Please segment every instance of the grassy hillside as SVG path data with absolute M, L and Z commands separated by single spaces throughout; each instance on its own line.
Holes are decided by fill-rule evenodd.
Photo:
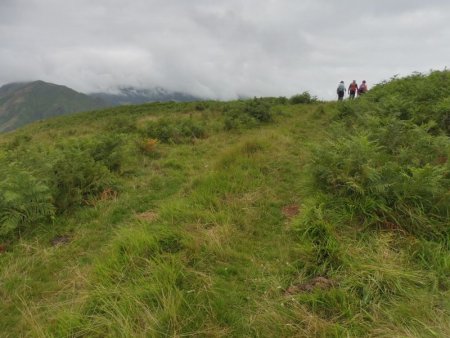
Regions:
M 428 76 L 417 75 L 384 83 L 354 102 L 334 103 L 312 102 L 306 94 L 291 100 L 272 98 L 230 102 L 162 103 L 123 107 L 56 118 L 36 123 L 0 138 L 0 283 L 1 337 L 340 337 L 344 336 L 411 337 L 450 337 L 450 260 L 449 233 L 450 179 L 447 89 L 424 96 L 420 88 L 450 88 L 449 72 L 435 72 Z
M 6 85 L 0 88 L 0 132 L 12 130 L 34 121 L 50 117 L 72 113 L 91 110 L 106 106 L 102 101 L 77 92 L 66 87 L 40 81 L 25 83 L 15 83 Z

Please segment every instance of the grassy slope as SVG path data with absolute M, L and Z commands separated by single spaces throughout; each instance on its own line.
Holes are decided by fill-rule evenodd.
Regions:
M 291 285 L 308 282 L 310 278 L 303 268 L 304 244 L 293 229 L 296 221 L 283 214 L 283 207 L 291 205 L 302 207 L 310 198 L 303 169 L 309 158 L 309 143 L 321 143 L 334 108 L 334 104 L 326 104 L 323 112 L 314 105 L 281 106 L 277 109 L 283 112 L 273 124 L 239 133 L 218 131 L 192 144 L 158 145 L 159 158 L 139 157 L 128 164 L 133 174 L 121 176 L 122 190 L 116 199 L 106 199 L 66 217 L 59 216 L 52 227 L 43 226 L 26 235 L 0 257 L 1 335 L 7 337 L 30 336 L 36 337 L 171 336 L 251 337 L 326 336 L 450 336 L 448 293 L 429 283 L 431 272 L 410 261 L 407 255 L 415 239 L 399 238 L 396 233 L 380 231 L 363 232 L 351 227 L 337 229 L 338 239 L 353 263 L 352 269 L 327 276 L 335 282 L 334 288 L 287 294 L 285 290 Z M 34 143 L 52 146 L 62 137 L 86 137 L 105 128 L 105 123 L 130 108 L 119 108 L 100 113 L 94 118 L 85 114 L 38 123 L 19 133 L 32 133 Z M 157 118 L 168 104 L 136 106 L 125 117 L 142 125 L 142 120 Z M 381 296 L 367 307 L 350 298 L 354 289 L 376 289 Z M 50 242 L 56 235 L 68 235 L 72 240 L 66 245 L 52 246 Z M 193 108 L 188 105 L 177 105 L 172 114 L 187 113 Z M 215 112 L 212 108 L 210 122 L 214 126 Z M 383 294 L 393 289 L 400 291 L 392 294 Z

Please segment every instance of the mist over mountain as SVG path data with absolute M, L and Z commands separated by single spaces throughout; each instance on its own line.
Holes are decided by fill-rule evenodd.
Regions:
M 186 93 L 169 91 L 161 87 L 157 87 L 150 89 L 140 89 L 132 87 L 120 87 L 117 93 L 109 93 L 101 92 L 89 94 L 91 97 L 100 99 L 109 105 L 114 106 L 128 104 L 140 104 L 148 102 L 154 102 L 159 101 L 164 102 L 169 101 L 184 102 L 201 100 L 201 98 Z

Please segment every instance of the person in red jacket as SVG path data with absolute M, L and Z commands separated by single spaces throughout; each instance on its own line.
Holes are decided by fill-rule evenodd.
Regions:
M 360 96 L 364 94 L 368 91 L 368 88 L 365 79 L 361 84 L 358 89 L 358 96 Z
M 353 80 L 353 82 L 349 85 L 348 89 L 349 95 L 349 99 L 351 100 L 355 98 L 356 93 L 358 89 L 358 86 L 355 80 Z

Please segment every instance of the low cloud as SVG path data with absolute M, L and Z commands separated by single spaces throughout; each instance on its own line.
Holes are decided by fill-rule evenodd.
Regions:
M 379 1 L 368 4 L 345 0 L 339 2 L 328 0 L 303 1 L 279 0 L 218 1 L 204 0 L 131 0 L 126 2 L 114 0 L 86 0 L 72 1 L 50 0 L 1 0 L 0 5 L 0 84 L 16 81 L 39 79 L 66 85 L 85 92 L 112 90 L 118 86 L 152 87 L 158 86 L 212 98 L 228 99 L 240 96 L 288 96 L 306 90 L 324 99 L 334 98 L 336 85 L 340 80 L 349 81 L 366 79 L 371 85 L 395 75 L 444 68 L 448 62 L 450 34 L 450 5 L 445 1 Z

